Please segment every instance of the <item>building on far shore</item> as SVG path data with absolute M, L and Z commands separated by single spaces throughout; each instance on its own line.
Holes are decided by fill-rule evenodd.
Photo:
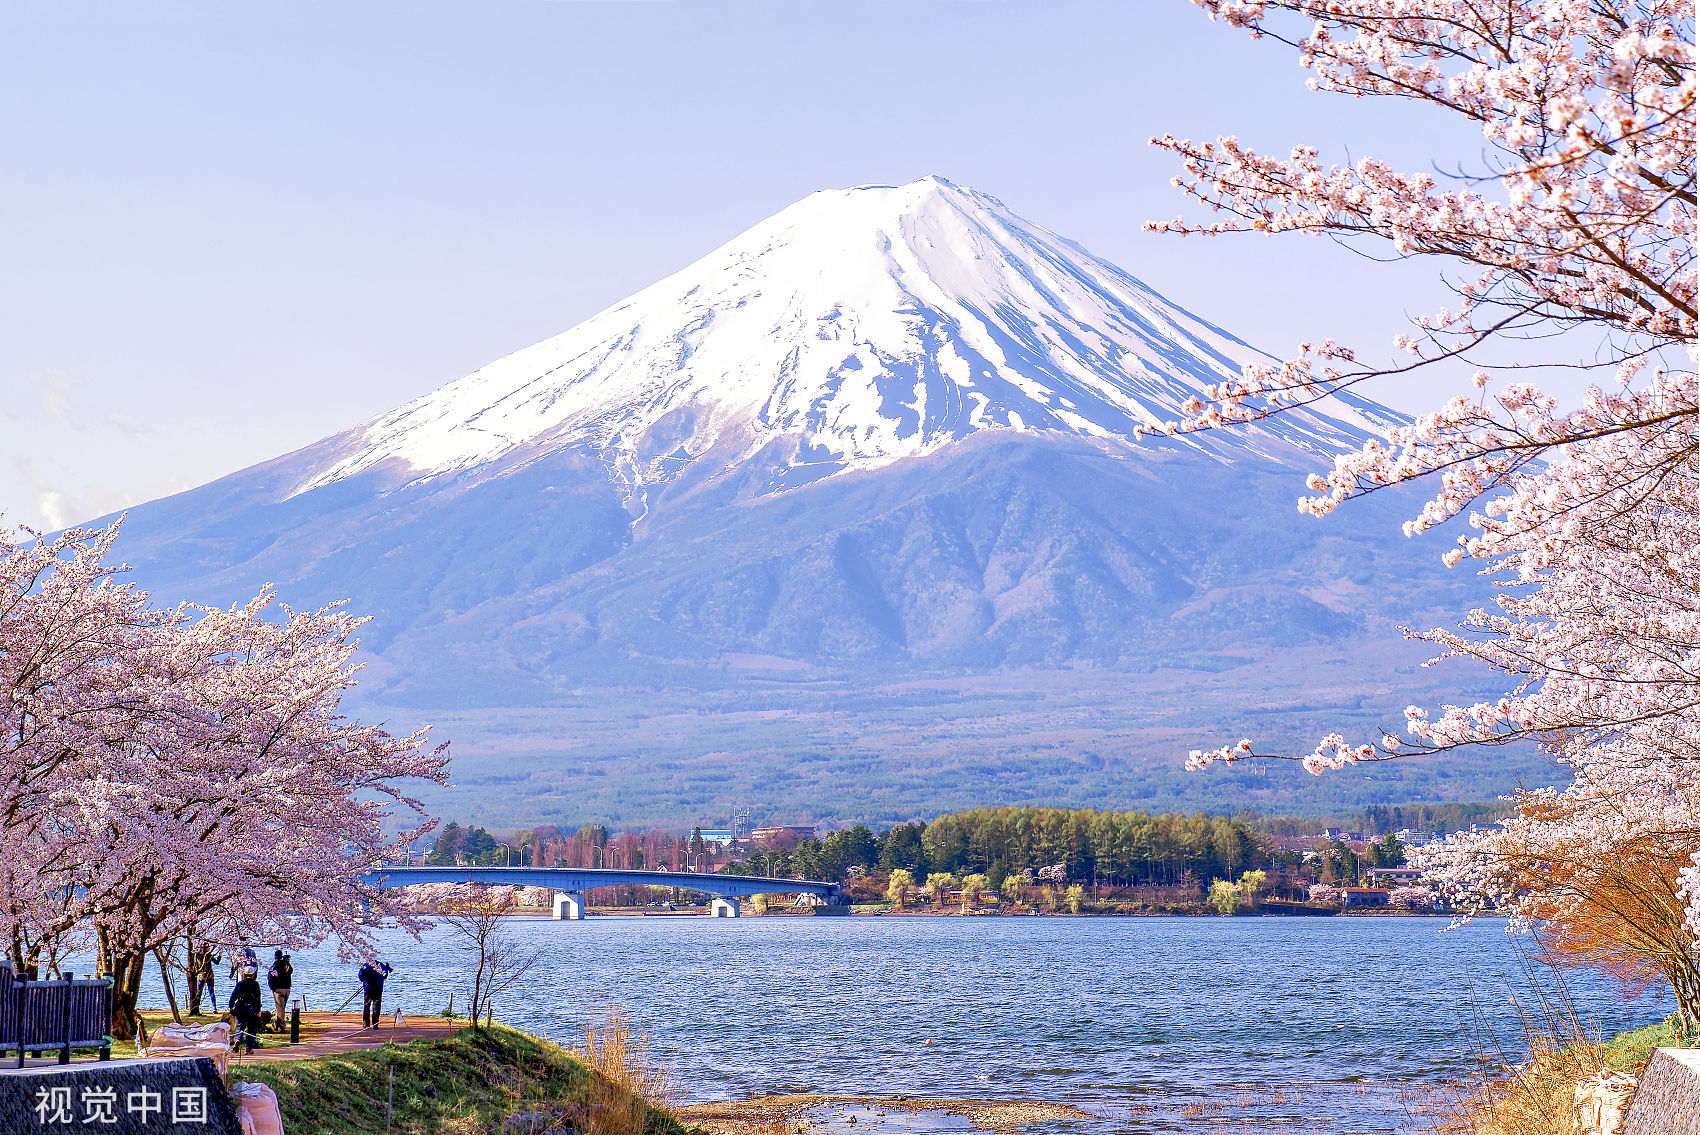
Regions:
M 1390 891 L 1385 889 L 1364 887 L 1353 887 L 1341 889 L 1342 902 L 1344 906 L 1387 906 L 1389 901 Z
M 755 828 L 750 833 L 751 842 L 760 845 L 770 845 L 778 843 L 789 843 L 793 845 L 804 840 L 815 839 L 817 828 L 813 825 L 777 825 Z

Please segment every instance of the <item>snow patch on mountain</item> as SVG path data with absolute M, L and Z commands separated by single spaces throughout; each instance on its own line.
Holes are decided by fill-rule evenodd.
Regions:
M 416 480 L 472 469 L 529 449 L 569 448 L 597 456 L 634 500 L 711 452 L 731 466 L 782 438 L 791 441 L 784 462 L 804 480 L 924 454 L 978 430 L 1049 431 L 1119 441 L 1179 415 L 1181 405 L 1207 383 L 1238 375 L 1243 363 L 1267 356 L 1181 309 L 1138 280 L 1073 243 L 1016 216 L 995 198 L 933 176 L 903 186 L 870 186 L 816 193 L 752 228 L 704 258 L 554 338 L 526 348 L 347 432 L 295 491 L 297 495 L 386 463 L 399 463 Z M 1195 435 L 1173 443 L 1226 456 L 1249 451 L 1279 460 L 1331 455 L 1375 432 L 1390 418 L 1379 406 L 1355 399 L 1332 399 L 1235 433 Z

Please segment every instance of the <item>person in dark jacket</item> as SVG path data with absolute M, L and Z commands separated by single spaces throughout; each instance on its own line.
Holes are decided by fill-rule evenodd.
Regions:
M 230 954 L 230 979 L 234 982 L 239 980 L 245 967 L 257 970 L 258 956 L 246 937 L 240 940 L 239 946 Z
M 267 981 L 275 1002 L 275 1019 L 276 1031 L 283 1032 L 287 1008 L 291 992 L 293 970 L 289 955 L 278 948 L 274 953 L 274 960 L 268 971 Z
M 257 1036 L 262 1027 L 262 992 L 253 968 L 245 968 L 230 997 L 229 1011 L 241 1031 L 236 1043 L 245 1044 L 245 1050 L 251 1053 L 257 1045 Z
M 393 970 L 388 964 L 373 958 L 363 965 L 357 976 L 364 991 L 362 1018 L 364 1028 L 375 1028 L 379 1023 L 384 982 Z
M 199 1014 L 203 995 L 215 1014 L 217 1010 L 217 997 L 215 983 L 215 966 L 222 960 L 210 945 L 202 944 L 197 947 L 190 957 L 190 984 L 191 1014 Z

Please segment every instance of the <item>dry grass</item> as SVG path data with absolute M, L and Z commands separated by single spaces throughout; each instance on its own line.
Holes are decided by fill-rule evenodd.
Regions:
M 1515 1073 L 1495 1075 L 1486 1071 L 1476 1083 L 1434 1096 L 1425 1109 L 1432 1117 L 1433 1129 L 1443 1135 L 1573 1135 L 1576 1129 L 1575 1086 L 1597 1074 L 1603 1065 L 1598 1044 L 1584 1041 L 1571 1045 L 1557 1044 L 1545 1038 L 1535 1038 L 1533 1057 Z
M 1568 988 L 1554 973 L 1555 987 L 1544 989 L 1531 979 L 1536 1004 L 1516 1003 L 1522 1031 L 1521 1051 L 1508 1053 L 1478 1016 L 1476 1032 L 1480 1072 L 1473 1081 L 1430 1093 L 1410 1109 L 1440 1135 L 1574 1135 L 1578 1129 L 1577 1086 L 1607 1070 L 1636 1073 L 1654 1046 L 1685 1043 L 1671 1021 L 1604 1041 L 1582 1023 Z
M 648 1034 L 634 1031 L 620 1010 L 610 1007 L 600 1022 L 587 1025 L 584 1046 L 571 1050 L 594 1074 L 594 1084 L 584 1103 L 583 1128 L 585 1135 L 642 1135 L 654 1114 L 669 1115 L 678 1095 L 670 1073 L 652 1056 Z

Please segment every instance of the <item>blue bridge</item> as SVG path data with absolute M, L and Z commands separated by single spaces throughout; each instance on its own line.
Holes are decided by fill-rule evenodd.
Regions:
M 713 895 L 709 913 L 718 917 L 739 917 L 739 898 L 774 893 L 813 895 L 827 905 L 839 905 L 839 887 L 836 883 L 767 877 L 672 871 L 601 869 L 559 867 L 381 866 L 359 877 L 359 884 L 380 888 L 442 883 L 523 886 L 554 890 L 554 918 L 573 921 L 584 917 L 587 909 L 583 893 L 591 889 L 616 885 L 665 886 Z

